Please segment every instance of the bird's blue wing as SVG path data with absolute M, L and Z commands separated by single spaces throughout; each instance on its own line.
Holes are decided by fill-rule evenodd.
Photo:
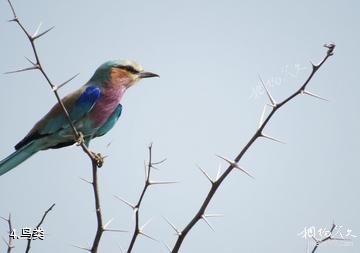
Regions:
M 86 115 L 93 107 L 100 96 L 101 92 L 99 87 L 95 85 L 85 86 L 63 98 L 62 101 L 65 107 L 68 111 L 71 120 L 75 123 Z M 69 123 L 65 116 L 59 103 L 58 103 L 39 121 L 35 125 L 25 138 L 16 145 L 15 150 L 20 148 L 33 140 L 38 139 L 45 136 L 53 134 L 65 128 L 69 127 Z

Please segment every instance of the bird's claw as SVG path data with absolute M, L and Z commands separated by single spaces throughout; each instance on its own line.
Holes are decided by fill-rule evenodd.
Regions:
M 99 168 L 101 168 L 102 167 L 104 162 L 105 156 L 103 156 L 99 153 L 91 152 L 93 156 L 96 161 L 98 169 Z
M 76 141 L 76 145 L 79 146 L 83 144 L 84 142 L 84 134 L 83 136 L 82 132 L 78 132 L 78 137 Z

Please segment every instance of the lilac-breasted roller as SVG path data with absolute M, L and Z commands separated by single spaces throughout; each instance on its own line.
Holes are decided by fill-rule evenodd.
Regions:
M 140 65 L 128 60 L 116 60 L 106 62 L 99 67 L 89 81 L 82 87 L 63 98 L 62 101 L 76 129 L 80 131 L 84 137 L 84 142 L 88 146 L 91 139 L 104 135 L 112 128 L 121 115 L 122 107 L 119 103 L 126 90 L 142 78 L 156 77 L 159 75 L 149 72 L 145 72 Z M 12 169 L 40 150 L 55 149 L 71 145 L 75 143 L 74 136 L 71 127 L 62 110 L 58 102 L 41 120 L 37 122 L 27 135 L 14 147 L 16 151 L 4 159 L 0 163 L 0 176 Z

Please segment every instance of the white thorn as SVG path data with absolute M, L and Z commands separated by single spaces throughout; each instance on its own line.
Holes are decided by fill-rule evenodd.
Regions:
M 221 175 L 222 171 L 222 170 L 220 162 L 218 168 L 215 181 L 218 181 Z
M 126 233 L 130 231 L 126 230 L 114 229 L 104 229 L 104 231 L 111 232 L 117 232 Z
M 181 231 L 178 230 L 175 226 L 175 225 L 170 222 L 166 217 L 162 216 L 164 219 L 172 228 L 176 233 L 179 237 L 181 235 Z
M 170 184 L 174 184 L 179 182 L 176 181 L 155 181 L 149 180 L 149 185 L 159 185 Z
M 276 107 L 277 105 L 276 101 L 274 99 L 271 95 L 267 88 L 266 87 L 263 81 L 259 75 L 259 78 L 264 88 L 271 103 L 272 107 Z
M 198 165 L 196 163 L 196 165 L 198 168 L 208 180 L 212 183 L 214 183 L 213 179 Z
M 271 136 L 267 135 L 263 133 L 262 132 L 260 136 L 267 139 L 278 142 L 283 144 L 287 144 L 286 143 L 282 141 Z
M 37 28 L 32 37 L 33 37 L 37 36 L 42 25 L 42 22 L 40 22 Z
M 103 226 L 104 230 L 105 229 L 110 225 L 113 220 L 113 218 L 112 218 L 104 225 Z
M 56 88 L 59 89 L 61 88 L 68 83 L 78 76 L 80 73 L 78 73 L 76 74 L 61 84 Z
M 81 180 L 87 183 L 92 184 L 92 182 L 83 178 L 80 177 Z
M 5 72 L 4 74 L 10 74 L 22 72 L 33 70 L 39 69 L 40 68 L 36 65 L 31 67 L 21 69 L 19 70 Z
M 221 214 L 204 214 L 205 217 L 222 217 L 225 215 Z
M 39 66 L 38 65 L 29 59 L 30 58 L 25 57 L 26 60 L 35 67 Z
M 150 224 L 153 219 L 154 218 L 150 218 L 149 220 L 142 225 L 139 229 L 141 231 L 143 231 L 148 224 Z
M 268 105 L 264 105 L 260 120 L 259 121 L 258 130 L 260 128 L 263 123 L 264 118 L 266 110 L 266 106 Z
M 211 230 L 215 232 L 215 231 L 213 227 L 210 223 L 205 216 L 206 215 L 202 215 L 201 218 L 201 219 L 205 221 L 205 222 L 211 229 Z
M 165 242 L 161 241 L 162 244 L 167 248 L 168 252 L 170 252 L 171 253 L 172 251 L 170 248 Z
M 238 165 L 239 164 L 234 161 L 219 155 L 215 155 L 222 159 L 229 163 L 229 164 L 235 168 L 239 169 L 241 171 L 250 177 L 254 179 L 255 179 L 252 175 Z
M 148 167 L 145 160 L 144 159 L 144 163 L 145 175 L 145 180 L 147 183 L 148 179 Z
M 118 196 L 114 195 L 114 197 L 121 201 L 131 208 L 132 208 L 135 212 L 136 208 L 134 205 L 127 201 L 123 199 Z
M 76 248 L 90 252 L 91 251 L 90 246 L 88 248 L 80 246 L 79 246 L 72 244 L 70 245 Z
M 32 37 L 32 40 L 35 40 L 39 38 L 52 30 L 55 26 L 51 27 L 43 32 L 37 35 Z
M 318 95 L 306 90 L 301 90 L 301 94 L 309 95 L 310 96 L 320 99 L 320 100 L 329 101 L 329 100 Z
M 157 241 L 158 241 L 158 240 L 152 237 L 141 231 L 139 231 L 139 235 L 140 234 L 152 240 Z
M 158 165 L 163 163 L 167 160 L 165 157 L 164 159 L 158 162 L 152 162 L 152 165 Z

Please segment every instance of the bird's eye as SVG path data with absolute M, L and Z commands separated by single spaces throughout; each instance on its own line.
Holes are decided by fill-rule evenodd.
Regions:
M 133 67 L 134 66 L 128 65 L 120 65 L 116 67 L 120 68 L 126 70 L 126 71 L 131 73 L 133 74 L 137 74 L 140 72 Z

